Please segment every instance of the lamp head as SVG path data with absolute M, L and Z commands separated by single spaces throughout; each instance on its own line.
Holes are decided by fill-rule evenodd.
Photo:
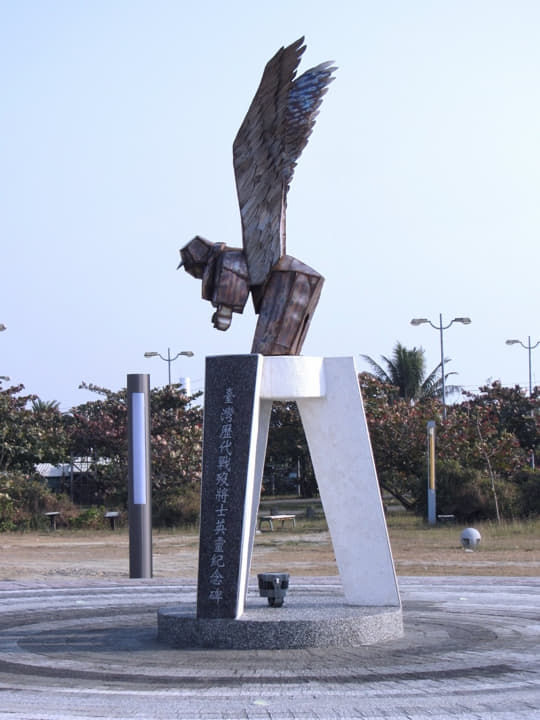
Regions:
M 429 320 L 425 318 L 413 318 L 410 322 L 411 325 L 416 326 L 429 322 Z
M 457 322 L 467 325 L 471 323 L 471 319 L 467 317 L 456 317 L 458 318 L 454 318 L 453 322 Z
M 156 352 L 145 352 L 143 356 L 148 358 L 157 356 L 159 354 Z
M 506 342 L 507 345 L 512 345 L 521 343 L 520 342 L 520 341 L 516 339 L 507 339 Z

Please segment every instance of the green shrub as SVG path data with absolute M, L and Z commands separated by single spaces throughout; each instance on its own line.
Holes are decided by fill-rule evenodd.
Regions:
M 521 517 L 533 518 L 540 516 L 540 469 L 530 469 L 522 471 L 515 476 L 514 481 L 517 497 L 516 503 L 517 505 L 517 514 Z
M 71 519 L 70 527 L 77 529 L 83 529 L 96 530 L 104 528 L 104 518 L 105 512 L 104 508 L 94 506 L 81 510 L 76 516 Z
M 37 529 L 46 523 L 44 513 L 51 509 L 54 498 L 43 484 L 28 476 L 21 473 L 6 473 L 0 474 L 0 530 L 4 531 L 18 529 L 22 530 Z
M 162 498 L 157 502 L 153 502 L 153 523 L 155 527 L 175 527 L 181 525 L 195 524 L 198 521 L 200 509 L 200 493 L 198 488 L 186 488 L 182 494 Z
M 46 512 L 59 512 L 58 525 L 69 524 L 70 518 L 77 514 L 77 510 L 66 495 L 58 495 L 50 491 L 43 481 L 22 473 L 11 473 L 5 472 L 0 474 L 0 531 L 45 529 L 49 527 L 49 522 L 45 515 Z

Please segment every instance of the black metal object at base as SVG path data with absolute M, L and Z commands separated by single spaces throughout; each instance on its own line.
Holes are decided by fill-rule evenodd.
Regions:
M 258 573 L 258 583 L 260 596 L 267 598 L 269 606 L 274 607 L 282 607 L 289 584 L 289 573 Z

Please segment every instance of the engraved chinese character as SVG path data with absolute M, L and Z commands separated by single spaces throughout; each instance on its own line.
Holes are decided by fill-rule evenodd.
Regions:
M 227 502 L 228 498 L 228 488 L 217 488 L 215 497 L 217 502 L 222 504 Z
M 219 455 L 217 459 L 218 470 L 220 471 L 227 470 L 225 471 L 230 471 L 231 467 L 231 460 L 229 456 L 225 455 Z
M 227 506 L 222 503 L 220 503 L 220 505 L 216 507 L 215 513 L 217 518 L 223 518 L 223 523 L 228 510 Z
M 223 576 L 220 571 L 217 567 L 210 575 L 209 580 L 211 585 L 214 585 L 219 586 L 223 584 Z
M 233 387 L 229 387 L 225 389 L 224 398 L 224 402 L 228 404 L 232 404 L 235 396 L 234 397 Z
M 225 538 L 221 535 L 219 535 L 215 538 L 214 543 L 214 553 L 218 554 L 222 554 L 224 552 Z
M 215 601 L 218 603 L 223 599 L 223 592 L 220 588 L 216 588 L 211 590 L 208 596 L 209 601 L 210 600 Z
M 232 436 L 232 424 L 230 423 L 225 423 L 221 426 L 220 433 L 220 438 L 225 439 L 231 438 Z
M 223 558 L 223 554 L 214 553 L 211 557 L 210 562 L 210 566 L 212 567 L 223 568 L 225 564 Z
M 225 471 L 226 472 L 220 472 L 216 474 L 216 486 L 220 488 L 228 488 L 229 486 L 229 473 Z
M 225 519 L 223 518 L 218 518 L 216 521 L 214 532 L 215 535 L 225 535 L 226 533 Z
M 221 421 L 223 424 L 230 423 L 232 422 L 233 414 L 234 414 L 234 410 L 232 406 L 226 406 L 228 407 L 224 407 L 221 411 L 220 417 Z
M 230 457 L 232 454 L 233 443 L 231 439 L 225 439 L 220 443 L 219 447 L 219 451 Z

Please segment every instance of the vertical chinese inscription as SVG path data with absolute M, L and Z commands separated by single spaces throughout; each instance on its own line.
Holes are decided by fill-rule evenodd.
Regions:
M 230 484 L 231 466 L 234 445 L 233 436 L 234 404 L 234 392 L 231 386 L 225 388 L 223 400 L 223 406 L 220 413 L 220 420 L 219 433 L 216 439 L 219 449 L 215 480 L 215 520 L 213 553 L 210 557 L 209 577 L 210 587 L 208 599 L 213 602 L 220 603 L 223 599 L 223 585 L 225 565 L 225 545 L 227 541 L 227 520 Z
M 202 483 L 197 611 L 198 618 L 228 618 L 237 616 L 239 606 L 242 541 L 249 533 L 244 516 L 251 440 L 254 417 L 255 389 L 260 359 L 258 355 L 207 357 L 206 366 L 203 455 L 203 479 Z

